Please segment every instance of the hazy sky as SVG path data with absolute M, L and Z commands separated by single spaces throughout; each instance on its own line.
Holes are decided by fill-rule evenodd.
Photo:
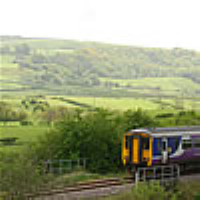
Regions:
M 112 43 L 116 43 L 150 47 L 165 47 L 169 48 L 178 47 L 200 50 L 200 0 L 0 0 L 0 35 L 20 35 L 30 37 L 47 37 L 84 40 L 101 41 Z

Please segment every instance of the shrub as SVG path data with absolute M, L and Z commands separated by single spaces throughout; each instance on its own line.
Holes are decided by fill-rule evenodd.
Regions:
M 5 153 L 1 152 L 0 161 L 0 199 L 2 195 L 7 199 L 25 199 L 25 195 L 28 193 L 31 193 L 33 189 L 38 188 L 44 183 L 46 182 L 49 177 L 45 174 L 43 172 L 42 168 L 40 167 L 31 159 L 28 156 L 21 152 L 20 154 L 12 153 Z
M 141 183 L 137 185 L 139 186 L 134 186 L 130 192 L 126 192 L 122 194 L 115 197 L 111 197 L 106 199 L 107 200 L 125 200 L 123 199 L 130 200 L 176 200 L 176 194 L 174 194 L 171 192 L 165 190 L 159 183 L 155 182 L 152 182 L 148 183 Z
M 144 111 L 143 111 L 140 109 L 139 109 L 135 111 L 132 110 L 128 110 L 128 111 L 124 113 L 125 127 L 126 130 L 130 130 L 131 129 L 145 127 L 143 128 L 148 127 L 155 127 L 156 125 L 156 124 L 155 120 L 151 117 Z
M 120 161 L 120 151 L 121 147 L 120 143 L 121 139 L 119 133 L 124 133 L 121 129 L 119 121 L 118 116 L 113 113 L 106 110 L 99 109 L 94 112 L 86 112 L 78 111 L 73 115 L 68 117 L 62 121 L 57 124 L 56 128 L 39 141 L 41 142 L 35 145 L 35 154 L 39 156 L 39 159 L 68 159 L 87 158 L 88 160 L 87 164 L 88 169 L 94 172 L 99 172 L 103 173 L 105 172 L 116 171 L 119 165 Z

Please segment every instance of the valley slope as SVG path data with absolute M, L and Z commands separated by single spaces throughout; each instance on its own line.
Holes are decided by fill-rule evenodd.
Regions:
M 129 97 L 147 97 L 151 96 L 160 97 L 175 97 L 179 96 L 190 97 L 196 97 L 200 96 L 200 53 L 195 51 L 176 48 L 172 49 L 146 48 L 90 42 L 83 42 L 68 40 L 64 40 L 40 38 L 24 38 L 16 36 L 1 36 L 1 43 L 0 48 L 1 54 L 0 77 L 1 92 L 6 94 L 11 92 L 27 94 L 42 94 L 82 96 Z

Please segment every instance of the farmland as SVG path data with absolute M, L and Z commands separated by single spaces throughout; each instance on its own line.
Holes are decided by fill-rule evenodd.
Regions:
M 117 98 L 89 97 L 85 97 L 81 96 L 77 97 L 71 96 L 29 96 L 16 96 L 8 95 L 3 97 L 1 102 L 6 104 L 9 108 L 11 108 L 16 112 L 24 112 L 26 115 L 26 119 L 24 119 L 24 122 L 14 121 L 2 121 L 0 124 L 0 139 L 9 137 L 10 138 L 17 138 L 15 145 L 9 146 L 2 146 L 1 144 L 0 150 L 13 150 L 20 149 L 22 146 L 31 144 L 33 142 L 37 141 L 38 137 L 44 135 L 47 131 L 51 129 L 52 124 L 54 120 L 61 119 L 64 113 L 68 113 L 76 109 L 88 110 L 92 110 L 96 108 L 102 108 L 110 110 L 121 113 L 125 112 L 128 110 L 136 110 L 140 109 L 146 111 L 150 116 L 154 117 L 157 115 L 162 115 L 166 113 L 172 113 L 171 115 L 175 117 L 176 114 L 180 112 L 195 111 L 198 113 L 200 110 L 200 101 L 197 99 L 172 99 L 150 98 Z M 161 121 L 162 123 L 167 122 L 167 118 L 163 121 L 160 119 L 156 119 Z M 59 113 L 62 109 L 63 114 Z
M 50 128 L 46 126 L 21 126 L 15 123 L 16 124 L 14 124 L 3 126 L 1 124 L 0 129 L 0 139 L 7 138 L 16 138 L 16 142 L 12 145 L 6 145 L 0 144 L 0 152 L 3 151 L 15 152 L 20 150 L 24 148 L 22 147 L 28 146 L 34 142 L 36 142 L 38 138 L 42 137 Z

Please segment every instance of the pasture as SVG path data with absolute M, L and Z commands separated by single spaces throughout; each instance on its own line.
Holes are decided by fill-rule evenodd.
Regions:
M 5 145 L 2 143 L 0 143 L 0 151 L 13 151 L 20 150 L 23 146 L 31 144 L 33 142 L 37 141 L 37 139 L 46 133 L 50 128 L 47 126 L 26 126 L 15 125 L 11 126 L 0 126 L 0 139 L 9 138 L 17 138 L 16 142 L 12 145 Z
M 191 110 L 200 111 L 200 99 L 198 98 L 176 98 L 144 97 L 145 98 L 140 97 L 136 98 L 122 97 L 123 98 L 117 97 L 96 97 L 74 96 L 65 96 L 67 95 L 60 96 L 56 96 L 48 95 L 40 97 L 42 95 L 22 95 L 24 94 L 19 95 L 8 95 L 2 96 L 1 100 L 8 103 L 17 108 L 20 108 L 22 100 L 27 99 L 33 99 L 45 101 L 52 107 L 62 106 L 72 108 L 96 107 L 99 107 L 107 109 L 123 111 L 133 109 L 133 110 L 137 109 L 148 110 L 164 110 L 169 111 L 174 110 Z
M 194 95 L 194 92 L 199 89 L 199 84 L 192 81 L 186 78 L 178 77 L 152 77 L 154 78 L 150 78 L 130 79 L 120 79 L 102 78 L 100 79 L 102 83 L 110 83 L 117 84 L 119 88 L 120 87 L 124 87 L 129 90 L 138 91 L 140 92 L 142 90 L 144 94 L 149 94 L 153 93 L 158 95 L 159 96 L 160 94 L 167 95 L 173 95 L 177 96 L 178 95 L 182 95 L 182 93 L 189 95 Z
M 156 110 L 176 110 L 176 106 L 178 109 L 178 106 L 182 106 L 182 109 L 190 110 L 194 109 L 195 110 L 199 110 L 200 108 L 200 100 L 182 99 L 171 99 L 151 98 L 111 98 L 91 97 L 73 97 L 67 96 L 64 98 L 68 99 L 81 103 L 87 104 L 93 107 L 101 107 L 113 110 L 121 110 L 123 111 L 131 109 Z

